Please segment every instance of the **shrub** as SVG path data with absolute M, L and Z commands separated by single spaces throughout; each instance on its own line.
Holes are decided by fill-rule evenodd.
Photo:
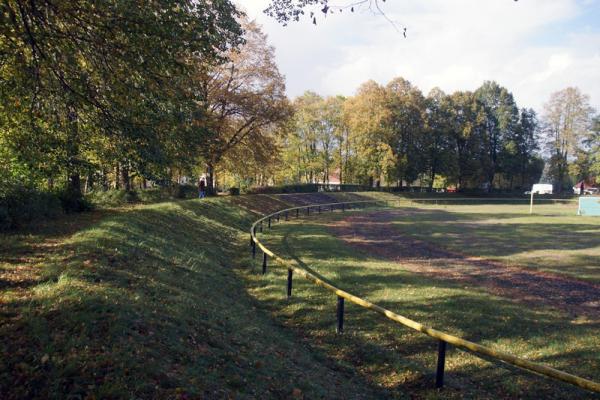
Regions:
M 171 193 L 172 197 L 179 199 L 189 199 L 194 198 L 198 196 L 198 192 L 199 190 L 197 186 L 188 184 L 182 185 L 175 185 L 171 187 Z
M 172 197 L 168 190 L 161 188 L 151 188 L 149 189 L 145 189 L 137 191 L 137 195 L 140 202 L 147 204 L 156 203 L 170 200 Z
M 48 218 L 55 217 L 63 213 L 65 209 L 58 193 L 42 191 L 31 188 L 19 186 L 2 187 L 0 199 L 0 230 L 6 230 L 16 228 L 35 220 L 42 218 Z
M 8 208 L 4 205 L 0 205 L 0 231 L 4 231 L 10 229 L 12 225 L 12 221 L 10 217 Z
M 63 210 L 68 213 L 74 212 L 78 212 L 87 211 L 92 209 L 92 203 L 80 193 L 69 189 L 67 189 L 62 191 L 58 192 L 58 197 L 62 206 Z
M 101 191 L 95 191 L 90 193 L 86 196 L 89 201 L 95 205 L 101 207 L 113 207 L 130 203 L 135 202 L 138 197 L 137 195 L 133 195 L 131 191 L 119 190 L 109 190 L 105 191 L 99 190 Z
M 260 187 L 255 187 L 248 189 L 247 193 L 252 194 L 264 194 L 287 193 L 303 193 L 318 192 L 319 186 L 318 184 L 293 184 L 291 185 L 270 186 Z
M 146 204 L 155 203 L 177 199 L 189 199 L 197 197 L 198 193 L 197 187 L 193 185 L 175 185 L 168 187 L 159 187 L 147 189 L 126 191 L 124 190 L 100 190 L 89 193 L 86 197 L 93 204 L 100 207 L 113 207 L 135 203 L 142 203 Z

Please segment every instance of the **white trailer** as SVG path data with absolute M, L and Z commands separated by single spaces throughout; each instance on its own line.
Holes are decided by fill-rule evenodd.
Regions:
M 532 186 L 531 193 L 534 194 L 553 194 L 553 185 L 551 184 L 535 184 Z
M 551 184 L 533 184 L 531 191 L 528 191 L 524 193 L 526 194 L 530 194 L 530 214 L 534 213 L 533 212 L 533 202 L 534 194 L 553 194 L 553 185 Z

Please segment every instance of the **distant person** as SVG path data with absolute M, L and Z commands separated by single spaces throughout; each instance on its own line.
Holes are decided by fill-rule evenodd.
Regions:
M 584 191 L 585 187 L 584 186 L 584 182 L 582 181 L 580 185 L 580 195 L 584 195 Z
M 204 179 L 201 179 L 199 183 L 199 198 L 201 199 L 206 197 L 206 184 Z

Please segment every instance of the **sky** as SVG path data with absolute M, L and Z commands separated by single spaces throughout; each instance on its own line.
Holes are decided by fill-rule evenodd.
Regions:
M 590 104 L 600 113 L 600 0 L 388 0 L 380 3 L 388 19 L 356 6 L 353 14 L 346 10 L 325 16 L 316 9 L 317 26 L 307 18 L 284 27 L 262 12 L 270 0 L 237 0 L 249 17 L 261 24 L 275 50 L 277 65 L 286 78 L 287 94 L 293 98 L 310 89 L 322 95 L 353 95 L 360 84 L 370 79 L 384 85 L 395 77 L 403 77 L 421 89 L 425 95 L 436 86 L 449 93 L 459 90 L 474 90 L 486 80 L 494 80 L 512 92 L 519 107 L 530 107 L 541 113 L 552 92 L 574 85 L 590 97 Z M 354 0 L 330 0 L 330 6 L 349 4 Z M 395 27 L 401 31 L 406 27 L 406 39 Z

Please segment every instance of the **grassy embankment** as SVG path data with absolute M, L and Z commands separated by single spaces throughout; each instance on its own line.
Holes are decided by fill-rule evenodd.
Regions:
M 259 398 L 352 398 L 485 396 L 490 392 L 516 398 L 538 383 L 516 375 L 508 379 L 502 370 L 450 356 L 450 387 L 440 394 L 430 388 L 435 343 L 379 320 L 367 318 L 362 326 L 358 310 L 348 306 L 347 335 L 334 335 L 334 297 L 297 279 L 292 302 L 284 301 L 283 271 L 274 269 L 264 278 L 258 274 L 259 263 L 249 261 L 247 228 L 260 214 L 298 203 L 329 199 L 314 194 L 308 197 L 292 196 L 253 196 L 174 202 L 90 213 L 49 222 L 30 231 L 0 236 L 0 398 Z M 316 219 L 302 225 L 288 225 L 291 234 L 316 234 L 313 241 L 298 241 L 315 249 L 314 258 L 304 258 L 312 264 L 319 262 L 336 269 L 331 277 L 360 289 L 356 291 L 372 299 L 373 293 L 383 292 L 382 305 L 395 309 L 399 302 L 388 294 L 404 290 L 400 310 L 415 309 L 414 318 L 442 327 L 457 319 L 484 325 L 476 328 L 460 325 L 458 332 L 472 339 L 491 338 L 487 333 L 514 317 L 496 314 L 498 302 L 484 294 L 430 283 L 352 251 L 327 235 Z M 568 370 L 585 373 L 590 355 L 585 352 L 595 346 L 584 333 L 595 327 L 583 323 L 579 342 L 567 340 L 567 353 L 556 357 L 556 366 L 572 367 L 578 350 L 585 362 Z M 516 306 L 505 306 L 525 320 L 538 317 L 547 329 L 563 329 L 558 317 L 542 310 L 524 314 Z M 509 333 L 498 332 L 496 337 L 509 339 L 506 347 L 520 355 L 526 350 L 536 353 L 528 342 L 530 335 L 522 332 L 518 340 Z M 363 266 L 382 265 L 391 275 L 376 269 L 366 274 L 350 267 L 350 280 L 336 267 L 356 263 Z M 435 313 L 440 310 L 474 310 L 463 315 Z M 340 258 L 334 261 L 324 249 L 332 249 Z M 480 322 L 484 311 L 492 322 Z M 393 198 L 377 193 L 363 196 Z M 341 194 L 338 199 L 350 199 L 354 196 Z M 274 321 L 271 312 L 283 317 Z M 293 331 L 279 324 L 296 326 Z
M 29 230 L 0 236 L 0 399 L 45 398 L 291 398 L 379 398 L 387 395 L 372 387 L 350 369 L 344 369 L 321 352 L 312 350 L 301 338 L 279 325 L 247 291 L 243 280 L 259 271 L 249 263 L 247 229 L 261 212 L 283 208 L 287 204 L 271 196 L 244 196 L 236 198 L 183 201 L 99 211 L 50 221 Z
M 541 304 L 532 306 L 491 295 L 483 289 L 408 272 L 400 264 L 377 258 L 350 247 L 331 235 L 328 224 L 342 218 L 342 214 L 326 214 L 314 218 L 277 225 L 263 238 L 270 248 L 314 269 L 343 288 L 408 317 L 442 330 L 522 357 L 595 380 L 600 382 L 600 322 L 583 317 L 576 318 Z M 286 272 L 272 268 L 267 276 L 270 284 L 264 284 L 264 279 L 256 277 L 254 293 L 270 305 L 275 313 L 290 326 L 311 337 L 317 346 L 384 387 L 404 389 L 423 397 L 458 398 L 597 398 L 591 394 L 569 386 L 519 372 L 511 371 L 456 350 L 450 350 L 447 362 L 447 389 L 441 394 L 431 388 L 435 365 L 436 343 L 424 335 L 396 325 L 376 314 L 352 305 L 347 305 L 346 332 L 341 338 L 334 333 L 335 315 L 335 296 L 301 279 L 294 280 L 294 300 L 285 302 L 282 295 L 285 285 Z M 394 228 L 414 237 L 472 255 L 491 257 L 534 268 L 545 269 L 597 281 L 600 219 L 574 217 L 573 205 L 548 205 L 535 208 L 538 215 L 528 216 L 528 205 L 425 206 L 418 216 L 398 219 Z

